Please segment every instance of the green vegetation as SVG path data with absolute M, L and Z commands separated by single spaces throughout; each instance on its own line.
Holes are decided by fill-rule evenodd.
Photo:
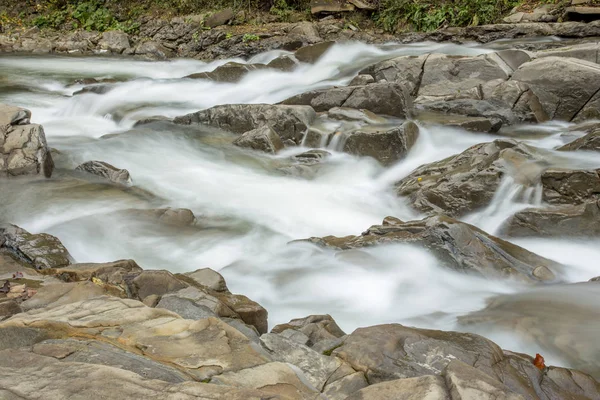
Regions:
M 521 2 L 514 0 L 456 0 L 452 1 L 436 0 L 381 0 L 378 11 L 374 17 L 376 24 L 390 32 L 397 32 L 403 30 L 431 31 L 444 26 L 462 26 L 486 24 L 497 22 L 505 14 Z
M 74 29 L 81 28 L 90 31 L 98 31 L 102 32 L 110 30 L 121 30 L 130 33 L 134 32 L 139 28 L 139 24 L 131 20 L 119 21 L 109 9 L 99 0 L 92 0 L 81 2 L 72 0 L 69 2 L 49 1 L 45 6 L 38 6 L 38 15 L 32 19 L 32 24 L 40 28 L 44 28 L 59 29 L 68 23 Z
M 244 43 L 253 41 L 257 41 L 261 38 L 255 34 L 244 34 L 242 40 Z

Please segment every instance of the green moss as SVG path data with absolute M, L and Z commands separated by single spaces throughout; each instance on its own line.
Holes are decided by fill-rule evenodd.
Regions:
M 342 346 L 342 344 L 340 344 L 328 350 L 325 350 L 322 355 L 331 356 L 333 352 L 334 351 L 338 348 Z

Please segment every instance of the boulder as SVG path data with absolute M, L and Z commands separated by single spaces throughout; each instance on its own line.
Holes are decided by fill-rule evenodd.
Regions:
M 312 315 L 307 317 L 298 319 L 294 319 L 287 323 L 274 326 L 271 332 L 273 333 L 280 334 L 290 330 L 296 331 L 302 333 L 306 338 L 305 344 L 312 347 L 323 341 L 335 340 L 343 337 L 346 335 L 341 329 L 330 315 Z
M 151 40 L 147 40 L 140 43 L 136 46 L 134 51 L 135 55 L 140 55 L 153 60 L 165 60 L 170 58 L 174 55 L 173 51 L 167 48 L 160 43 L 156 41 Z
M 433 399 L 519 399 L 536 400 L 542 398 L 594 398 L 600 394 L 600 386 L 589 376 L 580 372 L 553 367 L 545 371 L 536 368 L 531 357 L 504 352 L 494 343 L 480 336 L 472 334 L 411 328 L 396 324 L 389 324 L 358 329 L 348 336 L 343 345 L 334 351 L 334 355 L 348 362 L 354 369 L 364 372 L 371 386 L 358 392 L 348 399 L 418 399 L 430 397 L 410 397 L 417 393 L 425 394 L 428 387 Z
M 230 8 L 226 8 L 207 17 L 203 24 L 209 28 L 214 28 L 226 24 L 235 18 L 235 12 Z
M 565 18 L 570 21 L 581 21 L 588 22 L 598 20 L 600 19 L 600 10 L 598 7 L 586 6 L 573 6 L 565 8 Z
M 423 72 L 418 92 L 418 97 L 438 97 L 456 96 L 476 88 L 475 95 L 477 95 L 477 88 L 487 82 L 498 79 L 507 80 L 512 71 L 508 66 L 499 64 L 498 59 L 493 54 L 474 57 L 455 56 L 436 54 L 431 54 L 424 62 Z M 413 62 L 417 65 L 420 60 Z
M 362 129 L 345 134 L 346 137 L 342 139 L 342 150 L 347 153 L 359 156 L 366 156 L 374 158 L 382 164 L 387 166 L 395 163 L 407 155 L 409 151 L 416 142 L 419 135 L 419 128 L 413 121 L 407 121 L 400 127 L 387 130 L 371 129 Z
M 542 172 L 546 167 L 538 161 L 543 159 L 536 150 L 522 143 L 506 139 L 500 139 L 493 142 L 475 145 L 460 154 L 449 157 L 443 160 L 421 166 L 396 184 L 398 194 L 409 198 L 412 206 L 423 212 L 438 212 L 453 216 L 460 216 L 488 205 L 505 174 L 512 177 L 516 183 L 526 186 L 534 185 L 540 182 Z
M 0 177 L 24 175 L 30 174 L 34 175 L 41 174 L 49 178 L 53 172 L 54 164 L 46 140 L 44 131 L 41 125 L 30 123 L 31 112 L 25 109 L 0 103 Z
M 600 151 L 600 129 L 594 129 L 588 133 L 584 136 L 564 145 L 556 150 L 563 151 L 588 150 L 591 151 Z
M 311 107 L 305 106 L 273 105 L 263 104 L 235 104 L 217 106 L 180 117 L 175 118 L 174 123 L 186 125 L 195 124 L 204 124 L 213 126 L 239 134 L 264 126 L 269 126 L 277 132 L 282 140 L 290 139 L 297 143 L 301 141 L 305 131 L 316 117 L 316 113 Z
M 276 58 L 269 62 L 266 67 L 270 68 L 275 69 L 286 72 L 293 71 L 298 64 L 292 57 L 285 55 Z
M 103 178 L 115 183 L 128 186 L 132 184 L 132 180 L 128 170 L 117 168 L 105 162 L 99 161 L 88 161 L 76 167 L 76 170 L 83 171 Z
M 600 169 L 590 170 L 573 170 L 552 168 L 544 171 L 541 176 L 541 181 L 543 188 L 542 199 L 551 204 L 583 204 L 590 201 L 595 201 L 600 199 Z
M 278 134 L 269 126 L 263 126 L 256 129 L 246 132 L 243 134 L 232 143 L 235 145 L 241 147 L 273 154 L 284 148 L 284 144 Z
M 288 32 L 288 36 L 295 37 L 305 42 L 313 44 L 322 42 L 322 39 L 319 33 L 318 28 L 316 24 L 309 21 L 302 21 L 292 26 Z
M 374 78 L 370 75 L 361 73 L 355 77 L 350 81 L 348 85 L 351 86 L 362 86 L 370 84 L 375 82 Z
M 582 112 L 600 88 L 600 65 L 578 59 L 559 57 L 545 57 L 523 64 L 513 75 L 511 79 L 517 81 L 526 83 L 532 91 L 539 99 L 544 110 L 551 119 L 570 121 L 576 118 L 578 113 Z
M 256 70 L 267 69 L 268 67 L 263 64 L 243 64 L 235 62 L 230 62 L 216 68 L 216 69 L 210 72 L 204 72 L 192 74 L 185 77 L 185 78 L 196 79 L 209 79 L 218 82 L 235 83 L 240 81 L 248 72 Z
M 216 297 L 239 316 L 241 320 L 248 325 L 255 327 L 260 334 L 267 333 L 268 331 L 268 314 L 267 310 L 257 303 L 243 295 L 237 294 L 217 294 Z
M 319 43 L 306 46 L 302 47 L 296 51 L 294 55 L 298 61 L 305 63 L 313 64 L 317 62 L 336 42 L 330 41 L 325 41 Z
M 195 282 L 200 285 L 219 292 L 228 292 L 228 289 L 225 280 L 221 274 L 209 268 L 203 268 L 195 271 L 184 274 Z
M 416 120 L 430 124 L 435 124 L 464 129 L 473 132 L 482 132 L 495 133 L 502 127 L 502 121 L 494 118 L 478 117 L 474 117 L 459 115 L 447 114 L 432 112 L 420 112 L 415 118 Z
M 0 249 L 8 251 L 15 257 L 29 266 L 39 270 L 66 266 L 72 263 L 73 259 L 66 248 L 62 244 L 59 239 L 54 236 L 44 233 L 36 234 L 32 234 L 21 228 L 14 225 L 6 224 L 0 226 Z
M 114 30 L 116 31 L 107 31 L 102 34 L 102 37 L 98 44 L 101 49 L 108 50 L 113 53 L 121 54 L 127 49 L 131 48 L 130 44 L 129 37 L 125 32 Z
M 577 205 L 566 205 L 552 206 L 544 208 L 533 208 L 520 211 L 515 214 L 506 222 L 502 228 L 503 235 L 518 237 L 522 236 L 527 237 L 531 236 L 538 237 L 577 237 L 586 238 L 600 235 L 600 227 L 597 222 L 600 218 L 600 203 L 597 201 L 593 201 Z
M 334 13 L 352 11 L 356 9 L 353 3 L 347 2 L 343 0 L 311 0 L 310 6 L 311 6 L 311 14 L 330 13 Z
M 600 50 L 600 44 L 595 42 L 591 43 L 585 43 L 543 50 L 539 51 L 535 53 L 535 58 L 556 57 L 565 57 L 574 58 L 594 63 L 598 63 L 600 61 L 598 58 L 598 53 Z
M 372 77 L 373 80 L 378 82 L 383 81 L 400 83 L 404 82 L 412 96 L 416 96 L 420 86 L 424 67 L 426 61 L 430 54 L 418 56 L 403 56 L 383 61 L 363 69 L 359 74 L 366 74 Z
M 377 383 L 360 390 L 346 399 L 349 400 L 386 400 L 390 399 L 401 400 L 420 400 L 424 399 L 431 400 L 450 400 L 444 381 L 441 377 L 433 376 L 422 376 L 420 377 L 394 380 L 386 382 Z M 457 397 L 457 400 L 463 398 Z
M 124 281 L 124 277 L 130 274 L 137 274 L 143 271 L 141 267 L 133 260 L 119 260 L 114 262 L 104 263 L 79 263 L 71 264 L 67 266 L 57 267 L 54 272 L 60 279 L 66 282 L 73 282 L 90 280 L 96 278 L 103 282 L 114 285 L 122 285 Z
M 382 82 L 363 86 L 334 88 L 321 90 L 310 91 L 287 99 L 281 104 L 294 105 L 309 105 L 313 107 L 316 112 L 327 111 L 336 107 L 342 107 L 359 109 L 363 109 L 378 114 L 383 114 L 401 118 L 405 118 L 410 112 L 412 108 L 412 101 L 405 85 L 400 83 L 390 83 Z
M 433 216 L 418 221 L 404 222 L 398 221 L 393 224 L 374 225 L 360 236 L 311 238 L 306 240 L 320 246 L 340 250 L 347 250 L 385 244 L 406 243 L 424 247 L 431 251 L 445 267 L 457 271 L 490 278 L 509 278 L 531 283 L 551 282 L 556 280 L 555 272 L 562 271 L 563 265 L 537 255 L 511 243 L 490 235 L 474 226 L 443 216 Z
M 131 282 L 130 288 L 132 297 L 142 300 L 148 296 L 153 295 L 161 296 L 170 293 L 175 292 L 188 286 L 187 284 L 176 278 L 173 274 L 168 271 L 162 270 L 146 270 L 137 275 Z

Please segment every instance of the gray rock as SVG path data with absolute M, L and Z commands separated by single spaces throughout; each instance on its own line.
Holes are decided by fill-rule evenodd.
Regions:
M 359 74 L 350 81 L 349 86 L 364 86 L 375 82 L 375 80 L 372 75 L 364 74 Z
M 556 277 L 552 271 L 561 271 L 563 266 L 555 262 L 537 255 L 511 243 L 490 235 L 471 225 L 443 216 L 432 216 L 419 221 L 414 221 L 389 225 L 374 225 L 360 236 L 311 238 L 307 241 L 323 247 L 345 250 L 395 243 L 406 243 L 421 246 L 431 251 L 445 267 L 460 272 L 468 273 L 489 278 L 511 278 L 530 283 L 549 282 L 555 281 Z M 549 271 L 545 274 L 534 274 L 535 269 L 540 266 L 545 266 Z
M 156 379 L 167 382 L 176 383 L 192 380 L 176 369 L 162 364 L 145 357 L 122 350 L 109 344 L 90 340 L 59 339 L 57 340 L 46 340 L 33 345 L 32 352 L 39 355 L 56 358 L 64 362 L 75 362 L 111 366 L 136 373 L 146 379 Z
M 458 115 L 437 113 L 433 112 L 421 112 L 414 118 L 421 122 L 436 124 L 459 128 L 474 132 L 484 132 L 495 133 L 502 127 L 502 121 L 495 119 L 483 117 L 473 117 Z
M 523 396 L 516 393 L 512 393 L 510 389 L 498 380 L 459 360 L 453 360 L 447 366 L 443 374 L 445 379 L 445 383 L 449 390 L 451 399 L 470 399 L 493 400 L 501 399 L 504 400 L 524 400 Z
M 585 43 L 573 45 L 539 51 L 535 53 L 535 58 L 554 57 L 566 57 L 579 59 L 594 63 L 598 63 L 598 53 L 600 50 L 600 44 L 595 42 L 591 43 Z
M 155 307 L 158 308 L 162 308 L 176 313 L 186 319 L 198 320 L 210 317 L 216 317 L 217 315 L 211 310 L 208 307 L 200 305 L 189 299 L 179 297 L 173 295 L 169 296 L 163 296 Z
M 359 110 L 351 108 L 345 107 L 334 107 L 328 111 L 327 116 L 332 119 L 348 121 L 356 121 L 363 122 L 368 124 L 372 124 L 385 123 L 386 119 L 382 118 L 371 112 L 367 110 Z
M 292 57 L 285 55 L 276 58 L 267 64 L 267 67 L 275 69 L 286 72 L 293 71 L 298 64 Z
M 167 48 L 160 43 L 152 40 L 148 40 L 141 43 L 136 46 L 134 51 L 135 55 L 141 55 L 154 60 L 165 60 L 173 57 L 174 55 L 173 51 Z
M 300 368 L 309 381 L 317 390 L 322 391 L 331 377 L 342 364 L 338 359 L 320 354 L 306 346 L 275 334 L 263 334 L 260 338 L 261 345 L 269 351 L 273 360 L 292 364 Z
M 36 234 L 32 234 L 21 228 L 14 225 L 6 224 L 0 226 L 0 248 L 8 251 L 16 257 L 36 269 L 41 270 L 51 268 L 55 268 L 68 265 L 72 263 L 73 259 L 67 250 L 62 244 L 59 239 L 54 236 L 44 233 Z
M 381 62 L 366 68 L 359 73 L 363 74 L 367 74 L 371 76 L 378 82 L 382 81 L 403 83 L 407 84 L 409 92 L 412 96 L 416 96 L 421 84 L 425 62 L 428 58 L 430 54 L 418 56 L 403 56 Z
M 543 188 L 542 199 L 550 204 L 583 204 L 590 201 L 595 201 L 600 199 L 600 170 L 579 170 L 557 169 L 549 169 L 544 171 L 541 177 L 541 181 Z
M 299 49 L 295 52 L 295 56 L 297 60 L 304 63 L 308 63 L 313 64 L 317 62 L 336 42 L 330 41 L 326 41 L 317 44 L 305 46 Z
M 342 150 L 347 153 L 359 156 L 366 156 L 374 158 L 382 164 L 388 166 L 398 161 L 407 155 L 409 151 L 416 142 L 419 135 L 419 127 L 413 122 L 409 121 L 397 128 L 386 130 L 381 130 L 363 129 L 344 134 L 345 138 L 342 139 Z
M 186 78 L 195 79 L 207 79 L 219 82 L 235 83 L 240 81 L 248 72 L 258 70 L 267 69 L 268 67 L 263 64 L 243 64 L 234 62 L 230 62 L 216 68 L 216 69 L 210 72 L 205 72 L 197 73 L 186 76 Z
M 46 140 L 42 126 L 30 123 L 31 112 L 25 109 L 0 103 L 0 177 L 24 175 L 30 174 L 34 175 L 41 174 L 49 178 L 53 172 L 54 164 Z
M 386 400 L 390 399 L 401 400 L 420 400 L 424 399 L 431 400 L 451 400 L 449 396 L 443 379 L 435 376 L 423 376 L 414 378 L 393 380 L 388 382 L 377 383 L 360 390 L 346 399 L 349 400 Z
M 191 210 L 182 208 L 161 208 L 159 209 L 126 209 L 109 214 L 117 217 L 130 218 L 142 221 L 158 222 L 167 226 L 188 227 L 196 225 L 197 219 Z
M 203 268 L 195 271 L 186 273 L 185 275 L 193 280 L 200 285 L 219 292 L 227 292 L 228 290 L 225 280 L 221 274 L 209 268 Z
M 502 234 L 514 237 L 524 236 L 547 237 L 579 237 L 586 238 L 600 235 L 600 227 L 597 222 L 600 218 L 600 204 L 597 202 L 589 202 L 578 205 L 570 205 L 554 206 L 536 209 L 537 208 L 528 209 L 518 212 L 505 223 L 502 229 Z
M 485 206 L 490 202 L 504 175 L 512 176 L 516 182 L 525 185 L 533 185 L 539 183 L 546 167 L 538 162 L 544 158 L 535 149 L 512 140 L 500 139 L 490 143 L 484 143 L 473 146 L 462 153 L 443 160 L 421 166 L 397 184 L 398 195 L 409 197 L 412 206 L 423 212 L 438 212 L 453 216 L 459 216 Z
M 234 141 L 233 144 L 237 146 L 267 153 L 275 153 L 284 148 L 284 144 L 278 134 L 270 126 L 263 126 L 256 129 L 246 132 Z
M 223 10 L 215 13 L 209 16 L 204 22 L 205 25 L 210 28 L 214 28 L 219 26 L 224 25 L 235 18 L 235 12 L 231 8 L 227 8 Z
M 584 136 L 573 141 L 557 149 L 557 150 L 562 151 L 588 150 L 593 151 L 600 151 L 600 129 L 594 129 L 588 133 Z
M 363 372 L 354 372 L 326 385 L 323 394 L 330 400 L 344 400 L 354 393 L 368 386 L 368 383 Z
M 102 49 L 108 50 L 114 53 L 120 54 L 127 49 L 131 47 L 130 45 L 129 36 L 125 33 L 121 31 L 107 31 L 102 34 L 102 37 L 98 44 Z
M 312 315 L 307 317 L 293 320 L 285 324 L 281 324 L 274 327 L 271 332 L 278 334 L 283 334 L 287 331 L 296 331 L 306 336 L 307 340 L 303 343 L 310 347 L 312 347 L 324 341 L 334 340 L 344 337 L 345 334 L 330 315 Z M 284 336 L 289 337 L 289 335 L 285 335 Z
M 341 107 L 356 88 L 354 87 L 338 87 L 329 89 L 309 91 L 289 98 L 282 102 L 282 104 L 291 105 L 308 105 L 318 112 L 323 112 L 335 107 Z
M 511 79 L 517 81 L 526 83 L 539 99 L 546 113 L 553 119 L 569 121 L 573 120 L 577 115 L 600 89 L 600 65 L 576 59 L 560 57 L 545 57 L 522 65 L 514 74 Z
M 133 297 L 142 300 L 148 296 L 153 295 L 161 296 L 170 293 L 175 292 L 188 286 L 188 285 L 176 278 L 173 274 L 168 271 L 162 270 L 146 270 L 135 277 L 132 281 L 130 286 Z
M 106 179 L 112 182 L 128 186 L 132 185 L 132 181 L 131 177 L 129 173 L 126 169 L 120 169 L 113 166 L 105 162 L 99 161 L 88 161 L 76 167 L 76 170 L 83 171 Z
M 297 143 L 301 141 L 305 131 L 316 117 L 316 113 L 311 107 L 305 106 L 274 105 L 262 104 L 238 104 L 236 105 L 223 105 L 214 107 L 184 116 L 175 118 L 174 123 L 187 125 L 192 124 L 205 124 L 213 126 L 239 134 L 264 126 L 269 126 L 277 132 L 282 140 L 290 139 Z

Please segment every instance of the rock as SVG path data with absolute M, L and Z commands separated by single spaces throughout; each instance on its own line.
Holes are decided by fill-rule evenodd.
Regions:
M 308 347 L 278 335 L 272 334 L 265 334 L 260 337 L 260 342 L 269 352 L 274 361 L 289 363 L 299 368 L 304 374 L 310 383 L 320 392 L 322 392 L 326 384 L 334 373 L 339 369 L 342 364 L 341 361 L 333 357 L 325 356 L 316 352 Z
M 305 63 L 313 64 L 317 62 L 336 42 L 330 41 L 325 41 L 317 44 L 305 46 L 297 50 L 294 55 L 298 61 Z
M 273 154 L 284 148 L 283 142 L 277 133 L 269 126 L 263 126 L 256 129 L 246 132 L 234 141 L 233 144 L 237 146 Z
M 510 389 L 498 380 L 459 360 L 453 360 L 447 366 L 444 375 L 446 387 L 449 389 L 451 399 L 484 399 L 525 400 L 522 395 L 515 393 L 511 393 Z
M 48 178 L 52 175 L 54 164 L 46 140 L 44 131 L 41 125 L 30 123 L 31 112 L 25 109 L 0 103 L 0 176 L 14 176 L 32 174 L 42 174 Z
M 359 110 L 351 108 L 343 107 L 334 107 L 328 111 L 327 116 L 332 119 L 348 121 L 356 121 L 363 122 L 369 124 L 384 124 L 387 120 L 367 110 Z
M 106 179 L 112 182 L 128 186 L 132 184 L 132 180 L 129 173 L 126 169 L 120 169 L 113 166 L 105 162 L 99 161 L 88 161 L 76 167 L 76 170 L 83 171 Z
M 200 285 L 219 292 L 227 292 L 228 290 L 225 280 L 221 274 L 209 268 L 203 268 L 195 271 L 186 273 L 185 275 L 193 280 Z
M 268 312 L 259 304 L 243 295 L 235 294 L 234 295 L 228 294 L 222 294 L 217 296 L 222 302 L 240 316 L 241 319 L 247 324 L 255 327 L 260 334 L 267 333 L 268 331 Z
M 235 12 L 231 8 L 227 8 L 223 10 L 215 13 L 211 15 L 204 21 L 204 25 L 210 28 L 214 28 L 226 24 L 235 18 Z
M 79 302 L 36 310 L 16 315 L 0 324 L 0 329 L 11 327 L 19 328 L 33 323 L 37 328 L 54 334 L 59 331 L 62 339 L 83 337 L 114 344 L 127 351 L 140 352 L 149 358 L 174 367 L 193 376 L 199 380 L 207 379 L 216 373 L 241 370 L 265 363 L 269 359 L 251 345 L 248 338 L 227 324 L 215 318 L 209 318 L 196 321 L 186 320 L 167 310 L 147 307 L 138 301 L 104 296 Z
M 363 372 L 355 372 L 345 376 L 340 379 L 328 384 L 323 392 L 324 395 L 330 400 L 345 400 L 352 394 L 368 386 L 368 382 L 367 382 Z
M 0 300 L 0 321 L 12 316 L 12 315 L 17 314 L 23 311 L 19 304 L 16 300 L 12 299 L 8 299 L 4 300 Z
M 382 164 L 387 166 L 395 163 L 407 155 L 409 151 L 416 142 L 419 135 L 419 128 L 414 122 L 409 121 L 397 128 L 386 130 L 371 130 L 365 129 L 359 130 L 349 133 L 343 141 L 342 148 L 344 152 L 355 155 L 373 157 Z
M 562 151 L 586 150 L 595 151 L 600 151 L 600 129 L 595 129 L 590 132 L 584 136 L 569 143 L 557 149 L 557 150 Z
M 330 13 L 336 13 L 340 12 L 353 11 L 356 7 L 351 3 L 349 3 L 343 0 L 311 0 L 310 6 L 311 6 L 311 14 Z
M 326 151 L 317 149 L 313 149 L 300 154 L 294 156 L 294 159 L 304 164 L 315 164 L 332 155 Z
M 267 67 L 275 69 L 286 72 L 293 71 L 298 64 L 292 57 L 285 55 L 276 58 L 267 64 Z
M 215 70 L 208 72 L 197 73 L 186 76 L 186 78 L 195 79 L 209 79 L 218 82 L 235 83 L 240 81 L 248 72 L 256 70 L 267 69 L 267 66 L 263 64 L 243 64 L 234 62 L 230 62 L 216 68 Z
M 565 16 L 567 20 L 572 21 L 586 21 L 584 22 L 594 21 L 600 19 L 600 9 L 597 7 L 573 6 L 565 8 Z
M 541 181 L 543 188 L 542 199 L 547 202 L 553 204 L 583 204 L 590 201 L 595 201 L 600 199 L 600 170 L 578 170 L 556 169 L 547 169 L 541 176 Z
M 146 270 L 139 274 L 132 280 L 130 288 L 133 298 L 137 298 L 141 300 L 151 295 L 156 295 L 160 296 L 180 290 L 187 287 L 188 285 L 176 278 L 173 274 L 168 271 L 162 270 Z
M 143 270 L 134 260 L 118 260 L 118 261 L 107 263 L 77 263 L 66 266 L 58 267 L 55 272 L 61 280 L 68 282 L 72 282 L 90 280 L 93 278 L 97 278 L 106 283 L 114 285 L 123 285 L 125 275 L 141 273 Z
M 404 400 L 419 400 L 423 399 L 432 400 L 450 400 L 446 387 L 442 378 L 434 376 L 423 376 L 414 378 L 393 380 L 388 382 L 377 383 L 360 390 L 346 399 L 349 400 L 385 400 L 389 399 Z
M 210 125 L 239 134 L 264 126 L 269 126 L 278 133 L 282 140 L 290 139 L 297 143 L 301 141 L 305 131 L 316 117 L 316 113 L 311 107 L 305 106 L 271 105 L 265 104 L 239 104 L 235 105 L 225 105 L 217 106 L 180 117 L 175 118 L 174 122 L 178 124 L 205 124 Z
M 424 62 L 423 72 L 418 92 L 418 97 L 438 97 L 457 96 L 474 88 L 476 89 L 481 85 L 489 81 L 497 79 L 507 80 L 511 71 L 508 65 L 504 66 L 499 65 L 498 59 L 491 55 L 485 55 L 474 57 L 453 56 L 447 55 L 431 54 Z M 417 60 L 413 63 L 417 64 L 421 60 Z
M 152 40 L 148 40 L 141 43 L 136 46 L 134 51 L 135 55 L 141 55 L 154 60 L 165 60 L 173 57 L 174 55 L 173 51 L 167 48 L 160 43 Z
M 571 46 L 566 46 L 555 48 L 539 51 L 535 53 L 535 58 L 554 57 L 564 57 L 575 58 L 594 63 L 598 63 L 598 53 L 600 50 L 600 44 L 593 42 L 595 43 L 584 43 Z
M 350 81 L 349 86 L 364 86 L 375 82 L 375 80 L 371 75 L 365 74 L 359 74 Z
M 402 83 L 406 84 L 412 96 L 416 96 L 421 84 L 425 63 L 430 54 L 418 56 L 403 56 L 388 60 L 383 61 L 363 69 L 359 74 L 369 74 L 376 82 L 384 81 Z
M 47 307 L 57 306 L 75 303 L 84 300 L 98 298 L 107 294 L 107 291 L 102 287 L 91 282 L 74 282 L 72 283 L 60 283 L 48 284 L 35 290 L 38 292 L 32 297 L 21 304 L 21 308 L 25 311 L 40 309 Z
M 163 296 L 158 302 L 155 307 L 165 309 L 173 312 L 181 316 L 186 319 L 195 320 L 199 320 L 211 317 L 216 317 L 218 316 L 207 307 L 198 304 L 192 300 L 172 295 L 170 296 Z
M 164 116 L 154 116 L 142 119 L 141 119 L 135 122 L 134 127 L 136 127 L 148 124 L 160 122 L 172 122 L 172 119 Z
M 158 222 L 169 226 L 182 227 L 188 227 L 196 225 L 197 219 L 191 210 L 182 208 L 161 208 L 159 209 L 127 209 L 111 213 L 112 215 L 123 218 L 131 218 L 143 221 Z
M 304 344 L 310 347 L 312 347 L 323 341 L 328 341 L 341 338 L 345 336 L 345 334 L 330 315 L 312 315 L 305 318 L 291 320 L 291 321 L 285 324 L 281 324 L 274 327 L 271 332 L 278 334 L 282 334 L 289 330 L 297 331 L 305 335 L 307 340 Z
M 52 357 L 66 363 L 76 362 L 80 363 L 112 366 L 124 370 L 133 372 L 141 376 L 146 379 L 157 379 L 166 382 L 176 383 L 188 381 L 191 379 L 176 369 L 131 352 L 124 351 L 115 346 L 105 343 L 89 340 L 59 339 L 43 341 L 34 345 L 31 352 L 43 356 Z
M 410 328 L 395 324 L 356 329 L 346 340 L 342 346 L 334 351 L 335 355 L 350 363 L 355 370 L 364 371 L 371 386 L 356 393 L 351 399 L 371 398 L 378 399 L 398 398 L 419 399 L 424 397 L 406 397 L 418 391 L 423 381 L 431 383 L 424 386 L 437 388 L 443 396 L 443 389 L 448 390 L 450 395 L 432 398 L 453 399 L 490 399 L 501 398 L 515 400 L 521 396 L 526 399 L 553 398 L 575 398 L 579 396 L 592 399 L 600 393 L 597 383 L 592 383 L 593 379 L 577 371 L 572 371 L 574 375 L 568 377 L 568 370 L 551 367 L 552 374 L 542 372 L 535 367 L 531 357 L 503 352 L 496 344 L 478 335 Z M 360 397 L 362 393 L 368 392 L 373 389 L 373 397 Z M 580 381 L 583 386 L 575 385 L 575 381 Z M 387 383 L 378 387 L 381 382 Z
M 18 259 L 23 261 L 28 265 L 38 270 L 66 266 L 72 263 L 73 259 L 67 250 L 62 244 L 59 239 L 54 236 L 45 233 L 37 234 L 32 234 L 17 226 L 6 224 L 0 226 L 0 248 L 8 251 Z
M 98 44 L 102 49 L 108 50 L 114 53 L 121 54 L 125 50 L 130 48 L 129 36 L 124 32 L 114 30 L 116 31 L 107 31 L 102 34 L 102 37 Z
M 523 64 L 513 75 L 511 79 L 517 81 L 526 83 L 539 99 L 545 112 L 553 119 L 570 121 L 576 118 L 578 114 L 583 111 L 586 105 L 600 89 L 600 65 L 576 59 L 560 57 L 546 57 Z
M 0 395 L 8 399 L 28 399 L 39 397 L 57 399 L 86 399 L 95 400 L 104 399 L 135 398 L 175 400 L 191 400 L 203 398 L 235 400 L 255 400 L 272 396 L 273 392 L 195 382 L 172 383 L 155 379 L 146 379 L 136 373 L 112 366 L 59 360 L 55 358 L 34 354 L 25 349 L 7 350 L 0 352 Z M 19 395 L 14 397 L 15 389 Z M 15 383 L 18 382 L 18 390 Z
M 587 237 L 600 236 L 600 228 L 597 223 L 600 218 L 600 204 L 597 202 L 589 202 L 584 204 L 574 205 L 562 205 L 536 209 L 537 208 L 528 209 L 518 212 L 505 223 L 502 229 L 502 233 L 509 236 L 516 237 L 522 236 L 527 237 L 531 236 L 542 237 Z
M 562 363 L 590 374 L 596 378 L 600 377 L 600 344 L 594 334 L 598 324 L 600 289 L 598 282 L 585 282 L 576 284 L 543 286 L 527 292 L 499 295 L 490 298 L 484 308 L 461 317 L 458 321 L 462 329 L 478 332 L 494 332 L 499 334 L 510 332 L 517 339 L 529 343 L 541 354 L 559 354 Z M 573 371 L 573 379 L 581 379 L 577 375 L 582 373 Z M 562 369 L 550 367 L 554 372 Z M 548 371 L 545 376 L 553 376 Z M 580 321 L 587 321 L 583 325 Z M 582 384 L 581 388 L 587 386 Z
M 210 292 L 202 287 L 195 287 L 191 286 L 180 290 L 161 296 L 160 300 L 164 308 L 171 307 L 170 304 L 174 307 L 186 308 L 195 313 L 210 313 L 216 316 L 224 318 L 240 318 L 238 314 L 216 297 L 219 294 Z M 166 300 L 171 297 L 177 298 L 173 300 Z M 194 305 L 189 304 L 190 300 Z
M 365 86 L 351 87 L 344 87 L 311 91 L 286 99 L 282 104 L 291 105 L 310 105 L 316 112 L 327 111 L 333 108 L 342 107 L 368 110 L 376 114 L 383 114 L 403 118 L 407 116 L 412 108 L 412 102 L 404 84 L 382 82 Z
M 473 132 L 482 132 L 495 133 L 502 127 L 502 121 L 495 119 L 483 117 L 472 117 L 459 115 L 445 114 L 430 112 L 421 112 L 416 117 L 417 120 L 421 122 L 431 123 L 464 129 Z
M 556 277 L 551 271 L 561 271 L 563 266 L 555 262 L 539 256 L 511 243 L 490 235 L 471 225 L 443 216 L 432 216 L 419 221 L 414 221 L 393 225 L 374 225 L 360 236 L 348 236 L 341 238 L 330 236 L 319 238 L 312 238 L 308 241 L 323 247 L 346 250 L 393 243 L 407 243 L 424 247 L 431 251 L 440 261 L 446 267 L 456 271 L 492 278 L 510 278 L 532 283 L 556 281 Z M 539 276 L 534 275 L 534 270 L 540 266 L 548 267 L 549 273 Z
M 484 143 L 473 146 L 462 153 L 443 160 L 421 166 L 397 184 L 396 188 L 399 195 L 408 197 L 413 207 L 423 212 L 434 212 L 445 213 L 451 216 L 459 216 L 488 205 L 501 181 L 505 175 L 510 176 L 519 184 L 530 186 L 539 183 L 545 167 L 537 162 L 543 158 L 537 154 L 535 149 L 509 139 L 500 139 L 490 143 Z
M 318 398 L 318 392 L 306 385 L 291 367 L 285 363 L 275 362 L 265 364 L 233 372 L 224 373 L 213 378 L 210 382 L 228 386 L 261 389 L 274 393 L 281 392 L 288 398 L 293 399 L 309 399 L 314 400 Z
M 307 21 L 301 21 L 295 25 L 289 30 L 288 35 L 294 37 L 299 37 L 303 42 L 314 43 L 318 43 L 323 41 L 320 35 L 317 27 L 314 23 Z

